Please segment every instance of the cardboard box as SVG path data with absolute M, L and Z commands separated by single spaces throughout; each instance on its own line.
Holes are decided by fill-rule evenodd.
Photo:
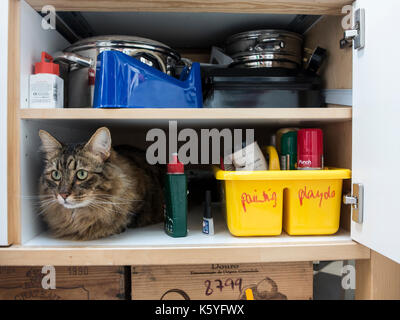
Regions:
M 55 285 L 56 289 L 44 289 L 52 284 L 50 279 L 51 273 L 47 270 L 42 271 L 42 267 L 0 267 L 0 300 L 104 300 L 116 300 L 125 299 L 125 271 L 124 267 L 103 267 L 74 266 L 70 267 L 55 267 Z
M 246 299 L 246 289 L 251 289 L 255 300 L 313 299 L 313 271 L 312 262 L 243 264 L 182 265 L 160 266 L 132 266 L 132 299 L 137 300 L 155 299 L 166 300 L 178 299 L 193 300 L 233 300 Z

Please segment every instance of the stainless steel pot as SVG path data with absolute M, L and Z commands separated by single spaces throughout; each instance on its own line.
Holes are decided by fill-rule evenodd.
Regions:
M 163 72 L 173 76 L 175 72 L 175 68 L 181 59 L 179 54 L 168 46 L 162 43 L 149 39 L 131 36 L 123 36 L 114 35 L 110 36 L 102 36 L 87 38 L 79 41 L 62 51 L 55 54 L 53 60 L 68 64 L 67 89 L 68 90 L 66 107 L 91 107 L 93 103 L 93 77 L 98 54 L 107 50 L 117 50 L 136 58 L 145 63 Z
M 267 29 L 269 30 L 258 30 L 239 33 L 231 36 L 226 42 L 225 51 L 234 61 L 232 64 L 233 67 L 246 67 L 250 68 L 269 67 L 279 67 L 291 69 L 300 67 L 302 60 L 302 49 L 303 37 L 299 34 L 282 30 Z

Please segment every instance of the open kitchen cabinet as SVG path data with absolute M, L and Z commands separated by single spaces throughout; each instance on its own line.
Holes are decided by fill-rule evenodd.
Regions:
M 13 217 L 15 223 L 13 243 L 28 251 L 46 247 L 52 250 L 67 249 L 76 250 L 83 246 L 90 248 L 102 246 L 107 251 L 116 253 L 123 248 L 132 250 L 130 255 L 120 255 L 113 263 L 130 263 L 125 259 L 129 256 L 143 264 L 164 263 L 199 263 L 209 261 L 209 254 L 216 261 L 233 259 L 232 251 L 247 252 L 242 255 L 235 255 L 234 259 L 242 262 L 259 261 L 286 261 L 367 258 L 370 251 L 351 240 L 349 210 L 343 206 L 341 228 L 337 234 L 330 236 L 291 237 L 283 234 L 277 237 L 233 237 L 228 231 L 220 209 L 215 209 L 216 233 L 215 237 L 206 237 L 201 232 L 201 207 L 190 204 L 188 237 L 175 239 L 165 235 L 161 225 L 132 230 L 110 238 L 89 242 L 79 242 L 56 240 L 49 235 L 38 214 L 38 209 L 31 197 L 37 193 L 37 181 L 41 167 L 41 160 L 37 151 L 39 147 L 38 128 L 47 130 L 62 140 L 77 141 L 87 139 L 98 126 L 106 125 L 111 129 L 114 143 L 135 141 L 139 147 L 145 147 L 145 134 L 151 127 L 166 127 L 168 120 L 178 120 L 178 128 L 213 128 L 255 128 L 257 141 L 267 140 L 270 132 L 285 126 L 317 126 L 325 129 L 326 165 L 351 168 L 351 107 L 331 105 L 327 108 L 265 109 L 238 109 L 232 108 L 210 109 L 124 109 L 106 110 L 83 108 L 45 109 L 30 109 L 27 102 L 28 84 L 27 80 L 34 62 L 39 59 L 42 49 L 52 53 L 68 46 L 68 42 L 54 30 L 42 30 L 40 17 L 26 2 L 20 2 L 18 8 L 21 31 L 18 35 L 20 48 L 16 66 L 19 76 L 19 87 L 17 112 L 19 155 L 19 161 L 14 183 L 20 189 L 21 199 L 14 199 L 16 213 Z M 226 16 L 222 13 L 186 13 L 194 23 L 189 29 L 200 37 L 200 45 L 189 36 L 188 30 L 163 32 L 162 24 L 154 26 L 145 36 L 156 38 L 171 36 L 161 40 L 167 43 L 173 42 L 177 47 L 184 47 L 183 55 L 203 62 L 208 60 L 208 51 L 204 49 L 213 37 L 213 29 L 218 22 L 223 38 L 231 33 L 244 30 L 251 25 L 251 12 L 245 15 L 237 13 Z M 337 46 L 341 36 L 340 17 L 328 16 L 322 18 L 305 33 L 306 45 L 326 47 L 331 52 L 322 75 L 327 89 L 351 89 L 351 49 L 341 50 Z M 261 15 L 253 14 L 258 26 L 263 28 L 286 25 L 295 18 L 296 8 L 289 13 L 277 15 Z M 124 11 L 107 16 L 107 12 L 102 14 L 106 16 L 110 29 L 118 28 L 119 15 L 124 16 Z M 208 14 L 211 19 L 210 25 L 215 25 L 201 32 L 201 26 Z M 145 14 L 150 19 L 161 18 L 163 13 Z M 334 68 L 345 61 L 349 69 Z M 349 182 L 343 190 L 349 192 Z
M 180 239 L 168 238 L 160 227 L 148 227 L 106 239 L 92 242 L 72 242 L 53 239 L 47 233 L 29 197 L 36 189 L 40 160 L 37 150 L 39 145 L 37 130 L 42 127 L 60 138 L 68 136 L 69 141 L 87 139 L 95 128 L 105 125 L 110 127 L 117 143 L 131 136 L 138 142 L 148 128 L 165 126 L 168 120 L 178 120 L 179 128 L 208 126 L 237 128 L 237 126 L 255 128 L 258 137 L 280 127 L 291 126 L 315 126 L 324 129 L 326 149 L 325 153 L 327 165 L 353 169 L 368 157 L 363 151 L 354 148 L 353 136 L 361 148 L 361 135 L 353 133 L 354 121 L 351 107 L 336 105 L 334 98 L 327 108 L 283 109 L 124 109 L 108 110 L 86 109 L 28 109 L 26 103 L 26 76 L 44 48 L 52 52 L 65 48 L 65 41 L 52 31 L 45 31 L 38 25 L 40 18 L 30 5 L 38 11 L 44 4 L 54 4 L 58 11 L 92 11 L 115 12 L 134 11 L 155 12 L 159 15 L 165 12 L 185 12 L 188 17 L 197 13 L 209 14 L 218 12 L 235 14 L 244 13 L 259 17 L 259 14 L 277 14 L 301 14 L 324 15 L 305 34 L 305 43 L 310 46 L 319 45 L 329 50 L 329 56 L 322 73 L 325 89 L 337 90 L 357 88 L 364 92 L 372 92 L 370 87 L 353 84 L 362 82 L 359 74 L 352 77 L 352 66 L 362 53 L 355 52 L 353 57 L 351 48 L 339 49 L 339 41 L 343 36 L 340 13 L 343 5 L 352 1 L 293 1 L 289 3 L 278 1 L 272 4 L 262 1 L 255 5 L 240 1 L 221 6 L 220 2 L 206 1 L 199 7 L 189 2 L 180 1 L 172 3 L 162 1 L 155 4 L 151 1 L 141 2 L 81 1 L 48 1 L 32 0 L 25 2 L 12 0 L 10 4 L 11 26 L 10 30 L 9 51 L 14 54 L 9 57 L 9 80 L 14 84 L 9 90 L 8 154 L 10 160 L 8 181 L 9 241 L 12 247 L 0 249 L 0 264 L 15 265 L 76 265 L 89 264 L 96 265 L 115 264 L 119 265 L 140 264 L 183 264 L 210 263 L 370 259 L 370 249 L 353 240 L 352 236 L 378 251 L 387 253 L 390 258 L 399 260 L 394 250 L 380 250 L 385 246 L 393 248 L 399 243 L 394 230 L 396 218 L 385 209 L 388 220 L 382 221 L 379 230 L 370 225 L 369 231 L 390 242 L 370 244 L 369 240 L 358 235 L 360 227 L 351 222 L 349 206 L 342 206 L 340 232 L 331 236 L 290 237 L 284 234 L 277 237 L 253 237 L 237 238 L 230 235 L 222 218 L 216 227 L 217 234 L 212 238 L 201 235 L 200 214 L 197 219 L 195 209 L 189 213 L 189 237 Z M 207 62 L 207 54 L 194 46 L 186 50 L 191 56 Z M 351 184 L 348 180 L 344 185 L 344 193 L 351 192 Z M 382 231 L 384 222 L 391 231 L 391 236 Z M 357 117 L 363 114 L 362 105 L 357 105 Z M 29 25 L 26 15 L 37 21 Z M 31 40 L 28 47 L 26 42 L 20 41 L 25 37 Z M 348 94 L 348 91 L 335 91 L 334 94 Z M 356 157 L 360 161 L 354 162 L 354 151 L 359 152 Z M 382 182 L 369 182 L 381 188 Z M 117 24 L 117 20 L 109 20 L 108 25 Z M 370 210 L 369 216 L 379 214 Z M 179 32 L 172 37 L 179 40 Z M 368 108 L 365 116 L 371 117 Z M 202 29 L 200 23 L 195 29 Z M 367 41 L 371 41 L 367 32 Z M 368 12 L 375 12 L 373 7 Z

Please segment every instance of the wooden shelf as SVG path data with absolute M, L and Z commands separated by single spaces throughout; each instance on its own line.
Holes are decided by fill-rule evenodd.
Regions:
M 153 265 L 188 264 L 231 263 L 250 263 L 304 261 L 317 261 L 361 259 L 370 259 L 370 249 L 353 241 L 349 238 L 344 240 L 342 235 L 337 237 L 327 237 L 326 242 L 320 238 L 306 241 L 299 239 L 295 241 L 284 242 L 252 244 L 200 245 L 148 246 L 103 246 L 42 246 L 38 247 L 16 246 L 0 249 L 0 265 L 5 266 L 32 265 L 58 265 L 62 266 L 75 265 Z
M 234 1 L 228 0 L 123 0 L 114 1 L 110 0 L 26 0 L 33 8 L 39 11 L 46 5 L 53 5 L 57 11 L 107 11 L 111 12 L 122 11 L 157 12 L 215 12 L 238 13 L 284 13 L 288 14 L 293 13 L 301 14 L 330 15 L 341 15 L 341 9 L 344 5 L 351 4 L 352 0 L 276 0 L 272 1 L 258 0 L 247 1 L 243 0 Z
M 323 236 L 289 236 L 283 232 L 280 236 L 268 237 L 235 237 L 230 234 L 222 214 L 214 214 L 215 229 L 216 233 L 212 236 L 205 236 L 201 230 L 201 222 L 202 206 L 190 212 L 188 216 L 188 236 L 183 238 L 173 238 L 165 234 L 162 223 L 141 228 L 129 229 L 121 234 L 106 238 L 92 241 L 72 241 L 55 239 L 45 231 L 39 234 L 21 246 L 14 246 L 0 249 L 0 265 L 139 265 L 196 264 L 223 263 L 281 262 L 296 261 L 366 259 L 370 258 L 370 250 L 352 240 L 348 231 L 340 230 L 335 235 Z
M 20 109 L 20 118 L 23 119 L 118 119 L 125 119 L 140 120 L 144 119 L 153 120 L 172 119 L 227 120 L 248 120 L 271 121 L 283 120 L 288 121 L 343 121 L 352 119 L 352 108 L 348 107 L 338 107 L 336 108 L 220 108 L 212 109 L 208 108 L 190 109 L 95 109 L 89 108 L 43 109 Z

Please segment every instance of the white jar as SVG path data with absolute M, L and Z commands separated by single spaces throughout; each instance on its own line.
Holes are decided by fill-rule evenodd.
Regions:
M 53 58 L 48 54 L 42 51 L 42 61 L 35 64 L 35 74 L 29 76 L 29 108 L 62 108 L 64 104 L 64 98 L 63 79 L 59 77 L 59 65 L 53 63 Z M 45 60 L 49 60 L 49 63 Z

